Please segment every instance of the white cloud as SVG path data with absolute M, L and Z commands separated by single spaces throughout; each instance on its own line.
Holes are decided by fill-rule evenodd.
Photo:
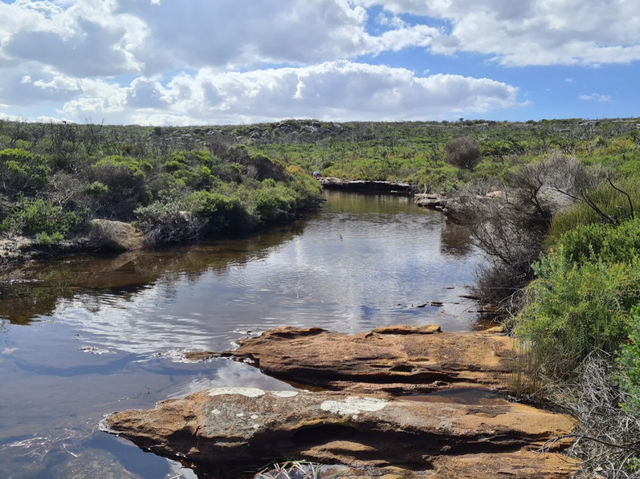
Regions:
M 474 52 L 489 55 L 504 65 L 548 65 L 555 64 L 578 65 L 594 65 L 624 63 L 640 60 L 640 3 L 635 0 L 544 0 L 433 0 L 428 2 L 421 0 L 353 0 L 356 4 L 366 7 L 379 5 L 396 15 L 405 13 L 447 20 L 451 25 L 450 33 L 434 36 L 431 49 L 437 53 L 451 54 L 459 51 Z
M 0 2 L 0 57 L 8 61 L 36 61 L 65 73 L 78 76 L 113 76 L 126 72 L 141 72 L 148 75 L 178 68 L 198 69 L 207 66 L 220 69 L 254 67 L 265 63 L 306 65 L 329 60 L 355 58 L 360 55 L 394 51 L 410 46 L 427 46 L 433 37 L 440 34 L 439 29 L 424 25 L 410 26 L 398 21 L 390 21 L 390 29 L 379 35 L 372 35 L 366 31 L 368 16 L 366 10 L 345 0 L 291 0 L 285 5 L 279 0 L 240 1 L 236 0 L 160 0 L 153 2 L 149 0 L 18 0 L 11 4 Z
M 193 74 L 179 74 L 166 84 L 150 78 L 138 78 L 128 86 L 120 87 L 100 82 L 86 83 L 87 90 L 77 98 L 66 102 L 63 107 L 64 117 L 80 121 L 85 118 L 103 119 L 108 123 L 172 124 L 237 123 L 278 120 L 286 117 L 352 120 L 442 119 L 485 112 L 495 109 L 517 106 L 517 88 L 494 80 L 443 74 L 421 77 L 406 69 L 346 62 L 329 62 L 307 67 L 273 69 L 244 72 L 219 72 L 210 68 L 204 68 Z
M 611 96 L 599 93 L 593 92 L 595 93 L 580 95 L 579 99 L 586 101 L 608 102 L 611 100 Z

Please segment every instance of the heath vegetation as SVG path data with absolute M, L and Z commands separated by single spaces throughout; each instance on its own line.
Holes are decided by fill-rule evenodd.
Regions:
M 310 173 L 351 179 L 403 181 L 425 192 L 448 193 L 453 217 L 470 226 L 477 244 L 490 258 L 476 285 L 479 297 L 499 307 L 507 325 L 530 355 L 526 371 L 520 371 L 540 390 L 530 391 L 522 384 L 521 393 L 540 394 L 573 412 L 581 421 L 574 450 L 584 459 L 584 473 L 629 478 L 640 471 L 640 443 L 638 439 L 640 406 L 640 221 L 636 213 L 640 200 L 640 120 L 546 120 L 522 123 L 467 121 L 454 122 L 336 123 L 297 119 L 269 124 L 209 127 L 147 127 L 0 122 L 0 231 L 6 241 L 21 234 L 46 248 L 82 234 L 93 217 L 135 222 L 155 243 L 174 242 L 209 237 L 287 220 L 318 203 L 321 189 Z

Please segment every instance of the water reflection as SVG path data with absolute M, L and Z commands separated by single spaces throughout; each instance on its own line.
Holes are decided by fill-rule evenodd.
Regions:
M 103 470 L 101 477 L 189 477 L 180 467 L 95 431 L 101 416 L 110 411 L 146 407 L 165 397 L 178 397 L 206 387 L 237 385 L 281 390 L 292 387 L 264 375 L 248 365 L 222 360 L 194 364 L 180 362 L 183 350 L 228 349 L 236 339 L 279 325 L 314 326 L 351 333 L 393 323 L 418 324 L 437 322 L 446 330 L 470 330 L 475 320 L 475 304 L 460 297 L 473 281 L 473 270 L 482 260 L 463 233 L 447 225 L 440 214 L 415 207 L 408 198 L 328 193 L 325 208 L 308 220 L 252 237 L 102 258 L 83 256 L 25 266 L 0 282 L 0 430 L 0 477 L 99 477 L 90 471 Z M 81 464 L 93 464 L 95 469 L 83 469 Z
M 463 258 L 468 256 L 473 252 L 473 248 L 470 229 L 464 226 L 456 224 L 452 222 L 446 222 L 444 227 L 442 228 L 440 237 L 441 243 L 441 252 L 444 254 Z

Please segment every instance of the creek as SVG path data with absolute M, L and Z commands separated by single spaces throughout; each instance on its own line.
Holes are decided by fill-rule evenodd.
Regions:
M 184 351 L 229 349 L 234 341 L 278 325 L 311 326 L 351 333 L 393 324 L 440 324 L 444 331 L 470 331 L 477 323 L 476 303 L 464 298 L 484 257 L 471 245 L 467 231 L 448 223 L 441 214 L 414 206 L 410 197 L 371 195 L 326 191 L 324 207 L 304 220 L 247 237 L 106 257 L 82 255 L 28 264 L 0 280 L 0 478 L 194 478 L 195 474 L 175 463 L 142 451 L 128 442 L 100 432 L 96 427 L 103 416 L 111 411 L 150 407 L 157 401 L 216 386 L 245 386 L 289 390 L 291 386 L 263 375 L 251 366 L 223 358 L 194 364 L 181 359 Z

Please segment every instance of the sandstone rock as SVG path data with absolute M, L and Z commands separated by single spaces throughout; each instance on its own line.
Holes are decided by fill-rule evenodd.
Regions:
M 418 471 L 436 468 L 436 477 L 491 477 L 508 468 L 507 463 L 495 457 L 504 454 L 512 463 L 526 468 L 526 474 L 520 476 L 517 468 L 511 469 L 512 477 L 562 477 L 572 470 L 570 461 L 560 468 L 560 459 L 553 454 L 532 454 L 527 449 L 540 447 L 546 440 L 572 432 L 575 423 L 570 417 L 507 401 L 497 404 L 480 406 L 387 399 L 371 396 L 354 396 L 342 393 L 295 391 L 266 392 L 256 388 L 218 388 L 195 393 L 185 398 L 161 401 L 153 409 L 110 414 L 102 423 L 103 429 L 130 439 L 144 449 L 194 465 L 200 470 L 225 465 L 243 465 L 280 458 L 292 458 L 360 467 L 397 467 Z M 482 464 L 481 474 L 446 476 L 449 470 L 470 471 L 473 463 Z M 567 440 L 554 443 L 557 451 L 568 445 Z
M 513 339 L 503 335 L 484 333 L 455 333 L 441 332 L 437 324 L 419 327 L 391 326 L 353 335 L 331 332 L 316 328 L 303 328 L 281 327 L 264 332 L 261 336 L 238 341 L 239 347 L 221 355 L 251 362 L 267 375 L 295 383 L 333 389 L 363 390 L 367 391 L 386 390 L 395 393 L 440 390 L 462 384 L 506 391 L 516 356 Z M 207 356 L 197 353 L 200 359 Z
M 145 239 L 142 232 L 130 224 L 122 222 L 103 219 L 95 219 L 90 222 L 89 245 L 98 249 L 106 249 L 120 251 L 138 250 L 145 247 Z
M 418 206 L 434 209 L 446 206 L 446 198 L 444 195 L 433 193 L 425 193 L 421 194 L 416 194 L 414 197 L 414 203 Z
M 434 473 L 428 477 L 431 479 L 467 479 L 486 478 L 494 479 L 507 478 L 511 479 L 566 478 L 572 477 L 579 467 L 579 461 L 557 453 L 541 453 L 524 448 L 520 451 L 496 454 L 492 453 L 468 454 L 453 456 L 441 456 L 434 460 Z

